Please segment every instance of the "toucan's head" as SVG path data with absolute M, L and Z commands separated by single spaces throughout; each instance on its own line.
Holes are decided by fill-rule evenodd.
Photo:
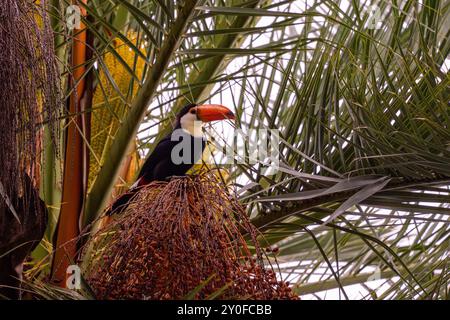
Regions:
M 231 110 L 224 106 L 216 104 L 204 104 L 206 105 L 189 104 L 180 111 L 177 116 L 177 121 L 180 124 L 181 128 L 189 132 L 191 135 L 196 136 L 201 135 L 201 124 L 209 122 L 229 119 L 234 121 L 235 115 Z

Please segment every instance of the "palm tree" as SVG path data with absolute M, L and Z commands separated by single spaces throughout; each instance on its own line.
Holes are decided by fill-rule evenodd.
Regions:
M 72 96 L 62 183 L 75 174 L 78 182 L 77 192 L 62 188 L 63 203 L 55 245 L 59 249 L 69 240 L 90 228 L 110 199 L 113 188 L 131 183 L 138 159 L 145 156 L 168 131 L 173 114 L 189 101 L 212 101 L 234 107 L 238 116 L 236 126 L 244 132 L 254 129 L 276 129 L 279 135 L 279 165 L 275 170 L 264 161 L 242 161 L 230 167 L 229 183 L 236 186 L 252 220 L 264 236 L 264 243 L 276 251 L 282 276 L 290 280 L 296 293 L 324 297 L 323 291 L 334 289 L 341 298 L 413 299 L 449 298 L 449 202 L 450 163 L 449 54 L 450 48 L 449 1 L 424 0 L 420 1 L 271 1 L 243 0 L 221 1 L 118 0 L 108 1 L 91 0 L 76 2 L 81 9 L 82 26 L 64 39 L 66 5 L 53 0 L 53 26 L 56 33 L 56 52 L 62 61 L 72 61 L 61 66 L 61 74 L 67 78 L 67 96 Z M 58 159 L 47 153 L 50 159 L 42 168 L 49 192 L 44 194 L 47 205 L 58 208 L 58 176 L 54 174 Z M 66 266 L 76 259 L 77 246 L 73 245 L 54 259 L 54 265 Z M 249 160 L 251 145 L 247 140 L 241 157 Z M 220 150 L 213 149 L 214 159 L 221 158 Z M 72 161 L 77 169 L 71 172 L 67 161 Z M 347 286 L 358 284 L 357 294 Z M 71 137 L 79 139 L 77 144 L 69 143 Z M 51 242 L 53 232 L 48 232 L 46 239 Z M 70 160 L 69 146 L 76 156 Z
M 37 245 L 43 236 L 47 223 L 47 213 L 44 202 L 39 198 L 39 165 L 42 146 L 43 123 L 46 123 L 45 135 L 48 139 L 48 147 L 52 147 L 58 135 L 57 121 L 61 107 L 61 100 L 59 88 L 59 75 L 54 53 L 53 34 L 44 9 L 26 1 L 8 1 L 2 3 L 0 34 L 0 39 L 2 54 L 0 58 L 0 80 L 2 84 L 0 103 L 0 139 L 2 147 L 0 158 L 0 297 L 16 298 L 20 296 L 19 286 L 25 259 Z

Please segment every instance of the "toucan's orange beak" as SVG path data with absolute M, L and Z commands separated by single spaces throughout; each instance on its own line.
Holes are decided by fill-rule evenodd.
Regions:
M 201 105 L 196 107 L 197 115 L 198 118 L 203 122 L 208 122 L 228 119 L 232 120 L 236 119 L 234 114 L 231 110 L 224 106 L 215 104 L 209 104 L 207 105 Z

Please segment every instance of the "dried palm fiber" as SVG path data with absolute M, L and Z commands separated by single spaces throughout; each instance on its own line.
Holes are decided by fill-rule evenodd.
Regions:
M 27 254 L 42 236 L 46 223 L 45 206 L 39 198 L 37 188 L 39 155 L 41 147 L 41 129 L 43 121 L 48 123 L 54 143 L 58 134 L 58 119 L 61 105 L 59 85 L 59 76 L 53 43 L 53 34 L 46 11 L 46 1 L 42 0 L 39 5 L 27 0 L 2 0 L 0 8 L 0 141 L 2 148 L 0 155 L 0 257 L 0 284 L 11 284 L 11 276 L 20 277 L 20 266 Z M 6 295 L 11 296 L 15 293 L 7 292 Z
M 115 38 L 113 42 L 114 49 L 121 58 L 121 62 L 113 52 L 106 52 L 99 64 L 99 82 L 96 87 L 93 98 L 93 110 L 91 114 L 91 131 L 90 146 L 95 155 L 90 157 L 89 186 L 93 183 L 104 160 L 104 156 L 107 152 L 111 143 L 111 139 L 120 125 L 120 121 L 126 113 L 131 102 L 138 90 L 138 82 L 132 76 L 124 65 L 124 63 L 132 70 L 139 79 L 144 73 L 145 62 L 141 57 L 119 38 Z M 136 42 L 135 45 L 139 46 L 136 33 L 129 32 L 126 37 Z M 120 89 L 120 94 L 116 91 Z
M 0 180 L 8 191 L 19 186 L 23 186 L 25 170 L 31 176 L 35 177 L 40 135 L 40 125 L 44 122 L 49 123 L 55 142 L 58 128 L 57 122 L 61 104 L 59 86 L 59 76 L 53 43 L 53 34 L 45 9 L 47 1 L 41 1 L 40 6 L 25 0 L 3 0 L 0 11 L 0 84 L 1 95 L 0 104 L 0 141 L 3 149 L 0 155 Z
M 264 265 L 265 255 L 256 239 L 257 231 L 251 224 L 244 210 L 233 196 L 213 173 L 203 173 L 199 175 L 173 179 L 168 182 L 154 182 L 139 191 L 123 214 L 117 215 L 115 220 L 102 230 L 98 231 L 91 239 L 90 250 L 86 250 L 84 258 L 91 262 L 84 270 L 87 281 L 99 299 L 182 299 L 207 278 L 206 284 L 195 294 L 195 299 L 203 299 L 214 293 L 221 292 L 220 298 L 279 299 L 296 299 L 287 283 L 277 280 L 271 264 Z M 244 229 L 250 238 L 251 248 L 240 232 Z

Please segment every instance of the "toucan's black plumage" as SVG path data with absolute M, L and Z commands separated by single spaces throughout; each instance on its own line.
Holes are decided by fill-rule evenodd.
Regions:
M 206 145 L 206 142 L 202 136 L 193 134 L 182 126 L 187 125 L 192 128 L 188 122 L 196 120 L 204 122 L 227 119 L 234 119 L 234 114 L 228 109 L 219 105 L 210 105 L 198 106 L 195 104 L 189 104 L 182 109 L 177 115 L 174 130 L 161 140 L 147 159 L 143 165 L 136 181 L 129 191 L 117 198 L 105 215 L 110 215 L 117 212 L 123 211 L 132 197 L 139 191 L 140 187 L 144 186 L 153 181 L 163 181 L 172 176 L 183 176 L 194 164 L 200 160 Z M 172 156 L 172 152 L 176 145 L 181 141 L 185 142 L 190 141 L 191 146 L 190 150 L 189 161 L 181 163 L 174 163 Z M 178 154 L 180 158 L 186 159 L 187 155 L 182 154 L 184 149 L 180 148 Z M 179 130 L 175 137 L 173 134 L 175 130 Z
M 202 137 L 195 137 L 185 131 L 180 131 L 179 140 L 172 141 L 172 137 L 173 131 L 161 140 L 147 159 L 144 164 L 138 176 L 138 181 L 139 185 L 144 185 L 154 181 L 162 181 L 171 176 L 182 176 L 191 168 L 193 164 L 200 160 L 206 144 Z M 171 158 L 173 148 L 179 143 L 181 139 L 185 139 L 191 143 L 191 152 L 189 163 L 174 164 Z M 177 116 L 176 122 L 174 130 L 182 129 L 181 124 L 181 118 L 193 108 L 197 106 L 193 104 L 190 104 L 183 108 Z M 194 148 L 194 143 L 202 148 Z M 180 156 L 184 156 L 181 153 Z

